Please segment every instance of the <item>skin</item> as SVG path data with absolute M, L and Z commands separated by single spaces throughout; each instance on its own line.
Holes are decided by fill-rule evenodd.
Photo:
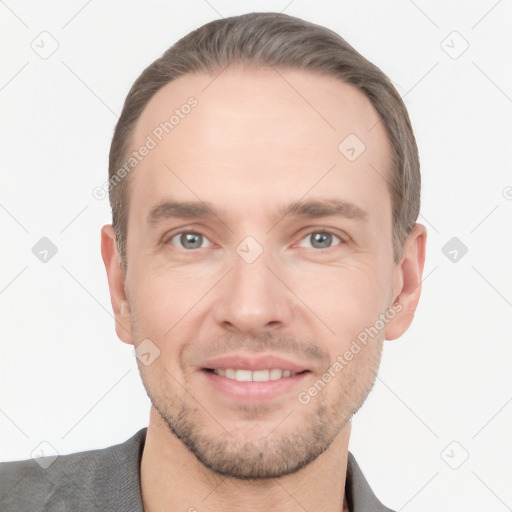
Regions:
M 186 75 L 165 86 L 150 101 L 136 125 L 132 147 L 138 148 L 159 124 L 193 95 L 199 103 L 138 165 L 131 175 L 126 274 L 121 270 L 112 225 L 102 227 L 102 254 L 107 272 L 117 334 L 123 342 L 137 346 L 148 337 L 161 354 L 147 366 L 138 361 L 141 377 L 153 404 L 141 466 L 141 485 L 145 510 L 152 512 L 168 510 L 340 510 L 343 502 L 351 417 L 364 401 L 374 382 L 384 341 L 400 337 L 410 325 L 420 297 L 426 238 L 425 227 L 417 223 L 406 241 L 401 262 L 393 263 L 391 199 L 385 180 L 391 150 L 382 122 L 374 126 L 379 116 L 364 95 L 351 86 L 334 79 L 302 71 L 231 68 L 217 75 Z M 275 354 L 303 365 L 308 371 L 296 386 L 267 400 L 235 400 L 213 388 L 201 365 L 208 357 L 234 352 L 252 355 Z M 392 306 L 396 297 L 401 311 L 307 404 L 299 403 L 297 392 L 308 390 L 351 345 L 352 341 Z M 278 206 L 306 199 L 350 201 L 367 213 L 364 219 L 330 215 L 316 218 L 290 216 L 282 218 L 276 213 Z M 211 218 L 168 218 L 153 227 L 146 220 L 152 206 L 169 199 L 180 201 L 207 201 L 218 215 Z M 341 141 L 352 132 L 363 141 L 367 149 L 351 163 L 337 148 Z M 263 250 L 251 264 L 243 259 L 236 248 L 249 235 Z M 176 234 L 185 232 L 203 234 L 201 248 L 184 248 Z M 313 234 L 328 231 L 334 235 L 330 247 L 314 245 Z

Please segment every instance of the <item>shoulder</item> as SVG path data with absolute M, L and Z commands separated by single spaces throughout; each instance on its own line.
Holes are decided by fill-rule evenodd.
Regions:
M 373 492 L 370 486 L 356 460 L 352 453 L 348 452 L 348 460 L 346 480 L 346 486 L 345 488 L 351 512 L 395 512 L 382 504 Z
M 49 510 L 53 511 L 66 510 L 116 510 L 121 503 L 124 508 L 118 510 L 142 510 L 140 499 L 140 479 L 139 472 L 141 456 L 147 428 L 145 428 L 123 443 L 106 448 L 75 453 L 66 455 L 0 463 L 0 509 L 4 512 L 24 510 Z

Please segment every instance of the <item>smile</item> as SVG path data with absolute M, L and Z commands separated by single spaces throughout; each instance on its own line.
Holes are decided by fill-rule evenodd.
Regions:
M 296 375 L 296 373 L 289 370 L 284 370 L 275 368 L 258 370 L 253 371 L 246 369 L 236 369 L 230 368 L 224 369 L 218 368 L 220 369 L 212 369 L 213 373 L 217 375 L 241 382 L 264 382 L 272 380 L 278 380 L 282 378 L 287 378 Z

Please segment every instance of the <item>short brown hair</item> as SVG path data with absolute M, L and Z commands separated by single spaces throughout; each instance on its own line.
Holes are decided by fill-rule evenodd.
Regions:
M 393 254 L 395 263 L 400 262 L 404 241 L 417 221 L 420 205 L 420 167 L 417 147 L 407 110 L 400 96 L 386 75 L 356 51 L 341 36 L 326 28 L 289 15 L 274 13 L 250 13 L 210 22 L 184 36 L 142 72 L 129 91 L 114 133 L 109 156 L 109 196 L 121 265 L 126 270 L 126 245 L 129 197 L 129 173 L 120 181 L 118 173 L 126 159 L 133 136 L 135 125 L 145 107 L 156 92 L 168 83 L 185 74 L 199 72 L 214 73 L 236 64 L 305 70 L 334 77 L 353 86 L 365 94 L 379 114 L 387 132 L 392 152 L 391 166 L 387 180 L 392 202 L 393 236 Z

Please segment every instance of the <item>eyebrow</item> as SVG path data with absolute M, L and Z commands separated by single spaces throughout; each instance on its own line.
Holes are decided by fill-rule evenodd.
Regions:
M 350 202 L 334 198 L 329 198 L 320 200 L 300 200 L 278 208 L 275 217 L 280 220 L 286 217 L 313 218 L 317 218 L 331 216 L 336 216 L 350 219 L 363 220 L 367 220 L 368 214 L 358 206 Z M 147 218 L 147 223 L 154 226 L 165 220 L 172 218 L 220 218 L 223 212 L 217 212 L 214 206 L 210 203 L 203 201 L 170 201 L 163 201 L 154 206 L 150 211 Z

